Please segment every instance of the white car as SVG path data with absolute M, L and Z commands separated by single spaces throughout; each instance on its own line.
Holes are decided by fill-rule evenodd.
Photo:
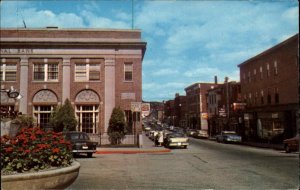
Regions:
M 198 130 L 192 135 L 196 138 L 208 138 L 209 137 L 208 132 L 207 130 Z
M 189 141 L 188 137 L 187 137 L 182 133 L 169 133 L 171 134 L 167 134 L 164 140 L 164 146 L 167 147 L 171 148 L 174 147 L 182 147 L 186 149 L 189 144 L 188 141 Z

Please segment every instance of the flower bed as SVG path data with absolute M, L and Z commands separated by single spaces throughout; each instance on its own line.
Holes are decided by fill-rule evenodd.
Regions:
M 65 167 L 71 165 L 72 161 L 72 157 L 71 146 L 70 142 L 64 140 L 62 133 L 46 132 L 38 128 L 22 128 L 19 132 L 16 137 L 10 138 L 7 136 L 1 136 L 1 175 L 37 171 L 48 169 L 52 167 Z

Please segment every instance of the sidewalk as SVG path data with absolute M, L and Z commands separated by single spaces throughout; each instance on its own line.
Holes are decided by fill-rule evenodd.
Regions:
M 283 144 L 279 144 L 263 143 L 253 142 L 247 141 L 249 142 L 244 142 L 242 143 L 243 145 L 256 147 L 263 148 L 268 148 L 278 150 L 284 150 L 284 146 Z
M 97 151 L 96 154 L 129 154 L 148 153 L 167 153 L 171 152 L 171 150 L 164 147 L 156 147 L 154 146 L 154 142 L 152 141 L 143 133 L 142 136 L 142 140 L 141 147 L 127 147 L 115 148 L 107 147 L 109 148 L 103 147 L 97 147 Z
M 284 150 L 284 145 L 282 144 L 277 144 L 265 143 L 257 142 L 249 141 L 245 141 L 240 144 L 242 145 L 255 147 L 262 148 L 268 148 L 278 150 Z M 213 141 L 217 141 L 216 140 L 215 138 L 209 138 L 209 140 Z

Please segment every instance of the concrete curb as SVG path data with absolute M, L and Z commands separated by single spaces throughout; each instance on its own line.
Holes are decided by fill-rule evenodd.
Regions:
M 154 153 L 170 153 L 171 151 L 170 149 L 166 149 L 154 150 L 140 149 L 142 150 L 102 150 L 96 151 L 96 154 L 137 154 Z

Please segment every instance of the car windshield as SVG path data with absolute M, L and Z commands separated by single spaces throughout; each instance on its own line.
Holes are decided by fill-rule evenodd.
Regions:
M 69 138 L 72 140 L 89 140 L 89 139 L 88 135 L 81 133 L 72 133 L 74 134 L 70 134 Z

